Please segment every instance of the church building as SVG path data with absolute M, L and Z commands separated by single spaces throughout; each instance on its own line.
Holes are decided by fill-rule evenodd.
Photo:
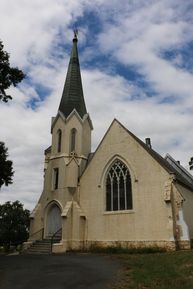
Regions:
M 121 246 L 125 248 L 134 247 L 159 247 L 171 250 L 190 248 L 193 237 L 193 177 L 177 162 L 168 154 L 165 159 L 152 149 L 150 138 L 144 142 L 122 125 L 118 120 L 114 119 L 94 153 L 91 150 L 91 134 L 93 127 L 91 119 L 87 111 L 83 91 L 77 46 L 78 40 L 75 32 L 66 79 L 58 111 L 51 124 L 52 144 L 45 151 L 44 188 L 39 200 L 31 215 L 30 235 L 28 245 L 38 240 L 53 239 L 52 252 L 58 253 L 73 250 L 87 249 L 91 246 L 107 247 L 112 246 Z

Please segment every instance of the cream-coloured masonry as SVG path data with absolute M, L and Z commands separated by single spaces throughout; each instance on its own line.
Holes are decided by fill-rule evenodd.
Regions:
M 74 127 L 77 131 L 76 136 L 76 153 L 78 156 L 82 156 L 87 157 L 88 155 L 91 151 L 91 135 L 92 125 L 89 119 L 89 116 L 87 115 L 86 114 L 82 121 L 78 114 L 75 110 L 68 116 L 67 120 L 60 114 L 56 117 L 56 121 L 54 121 L 54 125 L 52 128 L 52 157 L 59 153 L 57 153 L 58 130 L 61 129 L 62 131 L 62 138 L 61 153 L 68 155 L 70 154 L 70 145 L 71 131 Z
M 61 211 L 63 232 L 63 239 L 71 238 L 71 231 L 72 229 L 70 224 L 72 205 L 67 209 L 69 203 L 73 200 L 77 201 L 77 184 L 79 175 L 81 175 L 85 167 L 91 148 L 91 136 L 92 124 L 88 115 L 84 116 L 83 121 L 79 116 L 75 110 L 66 119 L 59 113 L 56 118 L 52 122 L 52 141 L 51 152 L 46 153 L 45 159 L 44 188 L 38 203 L 31 216 L 30 236 L 39 230 L 44 227 L 44 237 L 46 237 L 47 231 L 46 227 L 47 215 L 51 206 L 55 203 L 57 204 Z M 76 145 L 74 153 L 70 152 L 70 139 L 71 131 L 74 127 L 77 131 L 76 136 Z M 54 190 L 53 187 L 53 168 L 59 168 L 59 172 L 58 189 Z M 58 153 L 58 132 L 59 128 L 62 132 L 61 147 L 61 151 Z M 65 214 L 66 210 L 69 212 Z
M 189 247 L 189 234 L 186 223 L 190 228 L 190 235 L 192 236 L 191 210 L 192 198 L 190 191 L 176 184 L 174 175 L 167 172 L 135 139 L 116 119 L 112 124 L 84 172 L 85 165 L 90 149 L 90 138 L 92 126 L 88 115 L 82 121 L 74 111 L 67 120 L 59 114 L 55 119 L 52 125 L 53 140 L 51 153 L 47 152 L 45 159 L 45 176 L 44 189 L 39 201 L 32 215 L 31 234 L 44 227 L 44 238 L 47 233 L 47 218 L 50 209 L 55 203 L 60 208 L 62 221 L 62 239 L 60 243 L 53 246 L 53 252 L 63 252 L 70 249 L 78 249 L 87 247 L 91 245 L 108 246 L 158 246 L 170 249 Z M 116 159 L 120 159 L 129 168 L 132 184 L 133 210 L 110 212 L 105 212 L 106 198 L 106 190 L 105 183 L 108 170 Z M 70 153 L 70 132 L 73 127 L 77 129 L 77 143 L 75 153 Z M 52 172 L 57 166 L 60 172 L 58 190 L 52 190 Z M 61 152 L 57 152 L 57 135 L 58 129 L 62 129 L 62 147 Z M 77 182 L 80 175 L 80 183 Z M 188 199 L 186 204 L 184 197 Z
M 191 240 L 192 238 L 193 240 L 193 192 L 181 185 L 177 183 L 176 182 L 175 186 L 182 196 L 184 200 L 181 208 L 180 208 L 182 212 L 183 218 L 188 227 L 188 232 Z M 185 232 L 183 232 L 183 228 L 180 229 L 182 235 L 185 234 L 187 233 Z M 178 221 L 179 219 L 179 214 L 177 217 Z
M 87 220 L 87 225 L 86 240 L 90 242 L 102 241 L 106 243 L 116 241 L 120 242 L 129 241 L 144 241 L 151 242 L 156 241 L 165 242 L 174 242 L 173 231 L 173 219 L 171 207 L 171 202 L 165 202 L 164 198 L 165 192 L 165 185 L 170 178 L 170 174 L 166 172 L 136 140 L 116 121 L 114 121 L 94 156 L 80 180 L 80 205 L 85 213 Z M 121 159 L 127 166 L 131 174 L 133 201 L 133 210 L 128 211 L 110 212 L 105 212 L 105 181 L 107 169 L 116 158 Z

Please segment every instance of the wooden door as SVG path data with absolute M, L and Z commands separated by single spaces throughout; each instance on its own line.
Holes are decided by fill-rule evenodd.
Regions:
M 47 235 L 50 236 L 52 235 L 61 228 L 62 224 L 61 219 L 61 211 L 57 205 L 53 205 L 48 212 L 47 221 Z

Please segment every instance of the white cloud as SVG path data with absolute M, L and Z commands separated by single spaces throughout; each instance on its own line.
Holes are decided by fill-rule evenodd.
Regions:
M 187 166 L 189 157 L 193 155 L 192 125 L 193 121 L 193 115 L 191 109 L 193 105 L 193 81 L 191 72 L 181 68 L 183 60 L 179 52 L 178 59 L 170 60 L 163 57 L 163 52 L 168 49 L 172 51 L 177 47 L 181 48 L 192 40 L 192 25 L 187 7 L 190 1 L 182 2 L 178 0 L 147 1 L 89 0 L 74 1 L 61 0 L 25 1 L 2 0 L 0 14 L 0 35 L 5 45 L 5 49 L 10 52 L 12 63 L 27 71 L 28 78 L 16 89 L 10 89 L 11 94 L 15 97 L 8 104 L 0 103 L 0 139 L 5 142 L 9 149 L 10 157 L 13 161 L 15 173 L 14 184 L 7 188 L 2 187 L 0 194 L 0 202 L 19 199 L 31 210 L 39 197 L 43 187 L 43 171 L 44 149 L 48 147 L 51 141 L 50 128 L 51 117 L 56 114 L 61 96 L 68 62 L 69 52 L 62 46 L 71 44 L 72 28 L 79 16 L 83 16 L 85 11 L 94 13 L 98 20 L 97 24 L 101 30 L 95 37 L 91 29 L 89 16 L 80 27 L 79 46 L 84 45 L 88 37 L 93 37 L 93 46 L 86 47 L 80 56 L 82 67 L 82 77 L 87 108 L 93 121 L 94 128 L 93 135 L 93 149 L 97 145 L 114 117 L 118 119 L 130 130 L 143 139 L 151 136 L 153 147 L 163 154 L 168 152 Z M 149 97 L 138 84 L 138 80 L 133 82 L 119 75 L 111 74 L 111 62 L 101 70 L 95 67 L 86 66 L 88 58 L 93 59 L 101 54 L 115 60 L 126 68 L 132 66 L 143 76 L 150 88 L 156 91 L 156 96 Z M 47 97 L 43 100 L 38 93 L 38 86 L 46 88 Z M 32 99 L 36 99 L 36 108 L 32 109 L 28 104 Z M 171 100 L 166 102 L 164 99 L 172 96 Z

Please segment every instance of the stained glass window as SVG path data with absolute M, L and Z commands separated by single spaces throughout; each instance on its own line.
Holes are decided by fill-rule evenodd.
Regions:
M 109 211 L 127 210 L 132 209 L 132 196 L 131 179 L 129 171 L 125 164 L 121 161 L 120 160 L 116 160 L 111 167 L 108 172 L 106 180 L 106 210 Z

